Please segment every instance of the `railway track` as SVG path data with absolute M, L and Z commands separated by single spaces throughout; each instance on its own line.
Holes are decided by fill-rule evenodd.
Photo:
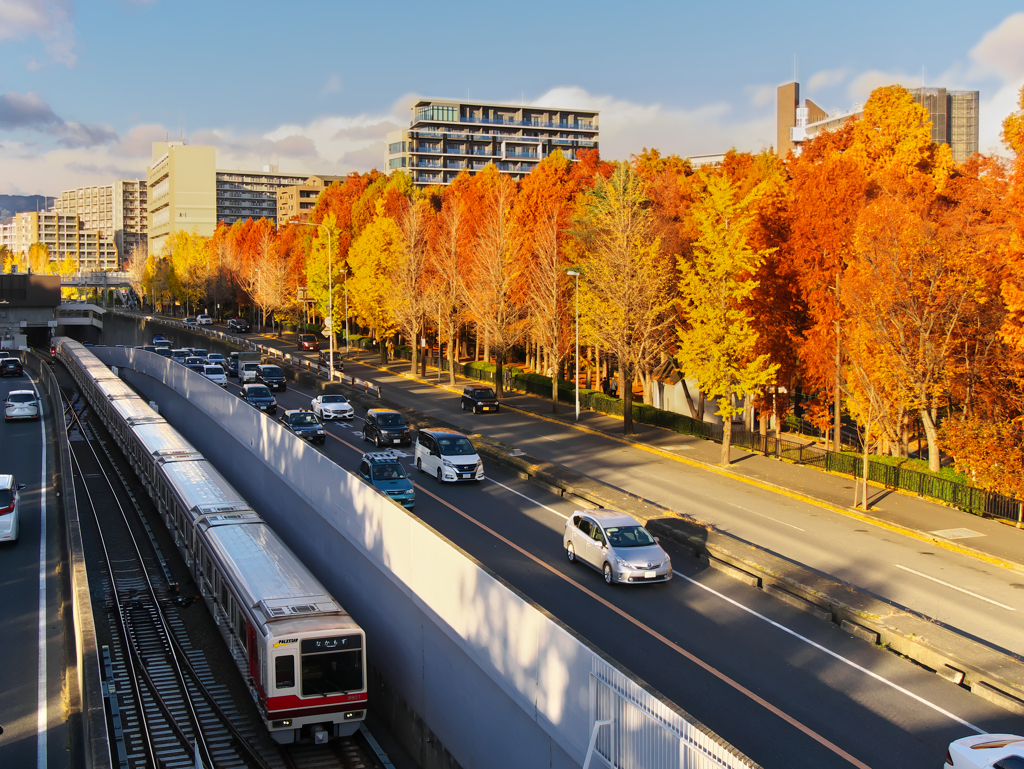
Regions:
M 202 650 L 193 647 L 177 609 L 180 600 L 171 572 L 128 480 L 111 451 L 120 453 L 97 420 L 89 419 L 89 406 L 74 392 L 65 392 L 65 408 L 83 531 L 91 521 L 104 567 L 90 575 L 93 593 L 102 595 L 110 627 L 102 651 L 114 765 L 125 769 L 195 767 L 195 752 L 208 769 L 381 769 L 384 765 L 362 735 L 330 741 L 327 745 L 278 746 L 262 730 L 262 723 L 239 710 L 228 687 L 218 680 Z

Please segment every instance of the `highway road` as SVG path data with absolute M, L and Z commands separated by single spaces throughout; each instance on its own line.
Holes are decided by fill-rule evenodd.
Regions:
M 609 438 L 507 410 L 495 415 L 474 415 L 461 411 L 457 394 L 349 360 L 345 372 L 381 384 L 390 399 L 447 422 L 466 432 L 480 432 L 547 460 L 715 526 L 722 531 L 869 592 L 875 596 L 931 618 L 963 634 L 1004 650 L 1024 656 L 1024 635 L 1019 632 L 1024 612 L 1024 575 L 893 532 L 821 507 L 777 494 L 621 443 Z M 945 516 L 952 514 L 963 528 L 988 530 L 991 536 L 1015 537 L 1020 533 L 999 524 L 936 507 Z M 659 446 L 684 455 L 699 439 L 658 430 Z M 293 345 L 260 337 L 259 342 L 314 361 L 317 353 L 298 353 Z M 812 468 L 793 468 L 792 473 L 818 473 Z
M 55 457 L 44 437 L 45 417 L 43 421 L 16 421 L 0 425 L 0 474 L 13 474 L 17 482 L 25 484 L 20 501 L 20 536 L 18 542 L 0 544 L 0 613 L 3 649 L 0 660 L 0 767 L 48 767 L 58 769 L 69 766 L 69 736 L 60 697 L 65 666 L 63 647 L 63 627 L 59 617 L 58 559 L 56 505 L 51 481 Z M 27 371 L 25 377 L 0 379 L 0 395 L 4 400 L 11 390 L 37 389 Z M 71 616 L 69 605 L 63 616 Z
M 1020 730 L 1019 719 L 929 672 L 772 599 L 763 592 L 728 579 L 667 544 L 677 575 L 669 584 L 631 587 L 605 585 L 600 574 L 566 560 L 559 537 L 574 505 L 497 467 L 487 467 L 487 480 L 480 484 L 444 485 L 415 471 L 409 456 L 404 460 L 417 486 L 416 514 L 563 622 L 765 767 L 806 768 L 827 766 L 896 767 L 940 765 L 948 741 L 979 731 Z M 354 469 L 362 452 L 373 448 L 359 437 L 359 409 L 354 423 L 330 423 L 324 452 L 340 465 Z M 292 387 L 277 396 L 281 408 L 307 407 L 313 394 Z

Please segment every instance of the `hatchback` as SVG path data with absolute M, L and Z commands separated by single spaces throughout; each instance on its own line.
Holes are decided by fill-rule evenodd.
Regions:
M 5 402 L 5 420 L 22 419 L 39 419 L 39 405 L 34 390 L 14 390 L 9 393 Z
M 0 376 L 23 376 L 23 366 L 20 359 L 11 357 L 0 358 Z
M 604 575 L 605 583 L 626 583 L 667 582 L 673 577 L 670 558 L 650 533 L 636 520 L 628 515 L 610 510 L 578 510 L 566 521 L 563 537 L 563 544 L 569 562 L 581 561 Z
M 971 736 L 952 741 L 947 751 L 944 769 L 1009 769 L 1024 769 L 1024 737 L 1008 734 L 984 734 Z
M 298 334 L 298 349 L 300 350 L 319 351 L 319 342 L 314 334 Z
M 17 484 L 13 476 L 9 474 L 0 474 L 0 542 L 13 542 L 18 540 L 19 534 L 19 506 L 20 496 L 19 491 L 25 488 L 24 484 Z
M 500 408 L 499 402 L 492 388 L 481 385 L 467 385 L 464 389 L 461 399 L 461 406 L 462 410 L 470 410 L 475 414 L 479 412 L 498 412 Z
M 483 462 L 467 437 L 455 431 L 443 428 L 432 428 L 418 430 L 416 446 L 414 450 L 416 467 L 419 471 L 433 474 L 439 482 L 472 481 L 481 481 L 484 477 Z
M 372 441 L 379 447 L 404 444 L 405 445 L 411 444 L 411 435 L 408 425 L 401 413 L 388 409 L 369 409 L 366 414 L 362 431 L 363 440 Z
M 415 493 L 413 485 L 400 461 L 399 455 L 392 451 L 377 451 L 364 454 L 361 461 L 358 472 L 361 477 L 375 488 L 388 496 L 398 503 L 410 510 L 414 508 L 415 498 Z

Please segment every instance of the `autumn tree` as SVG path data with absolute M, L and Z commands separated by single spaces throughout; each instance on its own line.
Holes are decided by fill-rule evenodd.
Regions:
M 353 243 L 348 255 L 348 260 L 352 270 L 352 276 L 348 283 L 350 304 L 358 317 L 373 330 L 378 342 L 382 363 L 387 363 L 386 338 L 395 332 L 396 326 L 394 306 L 400 299 L 396 294 L 392 278 L 392 267 L 403 259 L 405 242 L 402 232 L 397 223 L 384 213 L 383 206 L 378 200 L 377 214 Z
M 169 286 L 178 298 L 184 302 L 186 316 L 205 296 L 209 265 L 208 239 L 194 231 L 190 232 L 179 230 L 170 235 L 164 247 L 165 253 L 170 262 L 171 276 Z
M 398 256 L 390 270 L 393 292 L 391 303 L 392 313 L 397 327 L 409 341 L 411 349 L 412 372 L 416 371 L 419 350 L 417 343 L 423 329 L 428 303 L 427 276 L 428 264 L 427 253 L 429 220 L 432 212 L 426 201 L 411 202 L 407 198 L 405 204 L 398 214 L 397 224 L 401 237 L 401 246 Z
M 31 272 L 42 274 L 46 273 L 48 269 L 50 261 L 50 253 L 49 248 L 46 244 L 40 243 L 34 243 L 30 245 L 28 253 L 28 267 Z
M 768 353 L 756 354 L 758 335 L 743 304 L 759 285 L 752 277 L 768 254 L 751 248 L 748 239 L 754 216 L 753 207 L 762 190 L 759 186 L 741 198 L 733 181 L 724 175 L 714 174 L 707 177 L 707 189 L 691 210 L 700 236 L 694 243 L 692 260 L 679 258 L 681 311 L 687 325 L 678 331 L 679 348 L 676 355 L 682 370 L 699 381 L 702 390 L 717 401 L 723 424 L 721 465 L 730 465 L 731 426 L 733 416 L 743 409 L 734 400 L 757 391 L 774 380 L 778 365 L 770 363 Z
M 247 261 L 248 267 L 244 277 L 243 288 L 261 314 L 261 326 L 265 326 L 269 314 L 278 312 L 288 303 L 287 288 L 287 264 L 281 257 L 277 245 L 276 233 L 272 224 L 264 218 L 255 223 L 259 226 L 254 230 Z
M 464 276 L 469 271 L 470 251 L 473 234 L 471 219 L 471 199 L 477 188 L 464 171 L 445 190 L 432 232 L 430 251 L 430 265 L 431 277 L 428 297 L 424 298 L 423 313 L 432 312 L 436 306 L 439 320 L 438 337 L 439 350 L 446 336 L 449 342 L 449 384 L 454 385 L 455 338 L 464 321 L 466 313 L 466 293 L 464 289 Z
M 129 284 L 139 298 L 140 306 L 148 291 L 146 282 L 147 272 L 147 263 L 148 255 L 144 246 L 135 245 L 132 250 L 124 266 Z
M 667 311 L 670 283 L 660 242 L 653 232 L 653 224 L 642 180 L 629 163 L 618 163 L 609 178 L 598 177 L 593 188 L 582 196 L 583 217 L 577 235 L 583 242 L 584 255 L 579 286 L 581 321 L 588 334 L 617 359 L 619 370 L 619 386 L 623 401 L 624 434 L 632 434 L 632 387 L 638 369 L 651 365 L 664 346 L 669 319 Z

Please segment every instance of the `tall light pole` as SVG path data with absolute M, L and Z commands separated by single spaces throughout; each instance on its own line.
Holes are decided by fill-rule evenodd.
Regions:
M 579 316 L 578 293 L 578 279 L 580 275 L 580 271 L 568 270 L 567 274 L 574 278 L 575 290 L 575 421 L 579 421 L 580 410 L 579 387 Z
M 349 318 L 347 292 L 347 279 L 348 269 L 346 265 L 344 272 L 344 290 L 345 312 L 345 322 L 346 344 L 346 355 L 350 354 L 349 329 Z
M 329 339 L 330 343 L 329 362 L 329 379 L 333 382 L 334 365 L 334 352 L 335 330 L 333 326 L 333 280 L 331 256 L 331 238 L 330 229 L 325 225 L 321 223 L 305 222 L 295 222 L 298 224 L 323 228 L 327 235 L 329 296 L 328 301 L 328 316 L 330 320 L 330 332 Z M 345 284 L 346 288 L 346 347 L 348 344 L 348 319 L 347 296 L 347 267 Z

